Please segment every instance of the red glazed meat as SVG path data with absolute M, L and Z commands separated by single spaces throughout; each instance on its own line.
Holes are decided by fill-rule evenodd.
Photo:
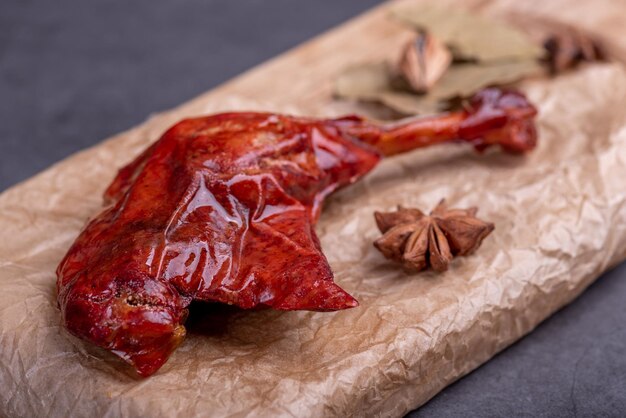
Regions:
M 375 167 L 382 157 L 445 141 L 468 141 L 480 149 L 496 144 L 511 152 L 523 152 L 534 148 L 536 140 L 533 118 L 536 111 L 520 93 L 487 88 L 473 98 L 465 110 L 388 126 L 377 125 L 354 116 L 337 119 L 314 119 L 263 113 L 227 113 L 182 121 L 170 129 L 134 161 L 121 170 L 104 195 L 108 206 L 85 227 L 57 269 L 58 300 L 65 325 L 72 333 L 120 356 L 134 367 L 141 376 L 149 376 L 159 369 L 185 336 L 184 323 L 192 300 L 228 303 L 244 308 L 267 307 L 283 310 L 330 311 L 356 307 L 359 303 L 333 281 L 333 275 L 313 229 L 325 197 L 339 188 L 355 182 Z

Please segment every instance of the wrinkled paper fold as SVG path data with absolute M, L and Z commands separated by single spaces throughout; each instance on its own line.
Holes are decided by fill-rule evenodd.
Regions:
M 159 373 L 148 379 L 137 379 L 120 360 L 69 335 L 61 326 L 56 302 L 54 269 L 87 219 L 99 211 L 102 192 L 118 168 L 159 136 L 164 129 L 182 117 L 228 109 L 272 109 L 272 105 L 236 98 L 218 103 L 200 101 L 154 117 L 141 126 L 72 157 L 0 196 L 0 388 L 0 414 L 8 416 L 288 416 L 401 416 L 535 327 L 538 323 L 578 295 L 605 270 L 626 257 L 626 73 L 618 64 L 601 64 L 553 80 L 528 82 L 523 88 L 539 109 L 540 144 L 536 151 L 523 158 L 494 151 L 480 156 L 467 147 L 452 145 L 429 149 L 386 160 L 366 180 L 331 197 L 317 228 L 325 252 L 335 272 L 337 282 L 362 302 L 359 308 L 335 313 L 244 311 L 216 305 L 193 307 L 188 324 L 189 336 Z M 379 236 L 372 214 L 374 210 L 389 210 L 400 204 L 430 210 L 444 196 L 454 207 L 480 206 L 479 216 L 497 226 L 475 255 L 456 259 L 445 274 L 424 273 L 408 275 L 376 251 L 371 242 Z M 299 109 L 273 108 L 294 113 Z

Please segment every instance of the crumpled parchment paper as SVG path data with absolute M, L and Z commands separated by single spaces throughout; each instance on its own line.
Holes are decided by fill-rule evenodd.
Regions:
M 365 180 L 330 199 L 317 228 L 325 252 L 335 272 L 337 282 L 361 301 L 360 308 L 335 313 L 244 311 L 217 305 L 194 306 L 188 322 L 188 337 L 159 373 L 147 379 L 138 379 L 122 361 L 69 335 L 61 326 L 56 302 L 54 269 L 87 219 L 100 211 L 102 192 L 119 168 L 181 117 L 230 109 L 272 109 L 272 103 L 255 103 L 236 97 L 219 103 L 200 101 L 154 117 L 141 126 L 69 158 L 0 196 L 0 414 L 6 416 L 151 416 L 399 416 L 427 401 L 444 387 L 494 355 L 579 294 L 605 270 L 626 257 L 626 72 L 618 64 L 593 65 L 554 80 L 528 82 L 524 89 L 539 109 L 540 144 L 537 150 L 522 159 L 495 151 L 479 156 L 467 147 L 451 145 L 433 148 L 386 160 Z M 496 229 L 474 256 L 456 259 L 446 274 L 423 273 L 408 275 L 373 249 L 372 241 L 379 236 L 371 212 L 391 209 L 400 204 L 429 210 L 444 196 L 453 207 L 480 206 L 479 216 L 495 223 Z

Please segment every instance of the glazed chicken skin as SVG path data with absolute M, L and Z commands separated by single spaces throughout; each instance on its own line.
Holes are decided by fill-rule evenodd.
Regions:
M 282 310 L 330 311 L 356 307 L 359 303 L 333 281 L 333 274 L 313 230 L 325 196 L 358 180 L 375 167 L 382 157 L 448 141 L 466 141 L 480 149 L 497 144 L 508 152 L 522 153 L 535 147 L 534 108 L 520 93 L 487 88 L 475 96 L 463 110 L 391 125 L 378 125 L 354 116 L 336 119 L 315 119 L 264 113 L 227 113 L 185 120 L 172 127 L 155 143 L 120 172 L 105 193 L 106 208 L 84 228 L 57 269 L 58 300 L 64 323 L 71 333 L 111 351 L 131 364 L 141 376 L 149 376 L 159 369 L 184 338 L 187 307 L 194 300 L 228 303 L 242 308 L 267 307 Z

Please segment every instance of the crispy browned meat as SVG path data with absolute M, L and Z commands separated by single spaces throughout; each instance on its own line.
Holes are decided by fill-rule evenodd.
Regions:
M 109 205 L 86 226 L 58 267 L 58 300 L 66 327 L 74 334 L 111 351 L 132 364 L 140 375 L 148 376 L 160 368 L 185 335 L 184 324 L 191 300 L 221 302 L 248 308 L 263 306 L 276 309 L 329 311 L 356 307 L 357 301 L 333 281 L 333 275 L 313 229 L 324 198 L 337 189 L 354 182 L 375 167 L 381 157 L 447 141 L 469 141 L 479 149 L 496 144 L 510 152 L 523 152 L 534 148 L 536 136 L 532 120 L 536 111 L 520 93 L 490 89 L 478 93 L 466 110 L 411 121 L 392 126 L 379 126 L 355 116 L 328 120 L 293 117 L 264 113 L 228 113 L 185 120 L 172 127 L 153 145 L 119 173 L 104 195 Z

